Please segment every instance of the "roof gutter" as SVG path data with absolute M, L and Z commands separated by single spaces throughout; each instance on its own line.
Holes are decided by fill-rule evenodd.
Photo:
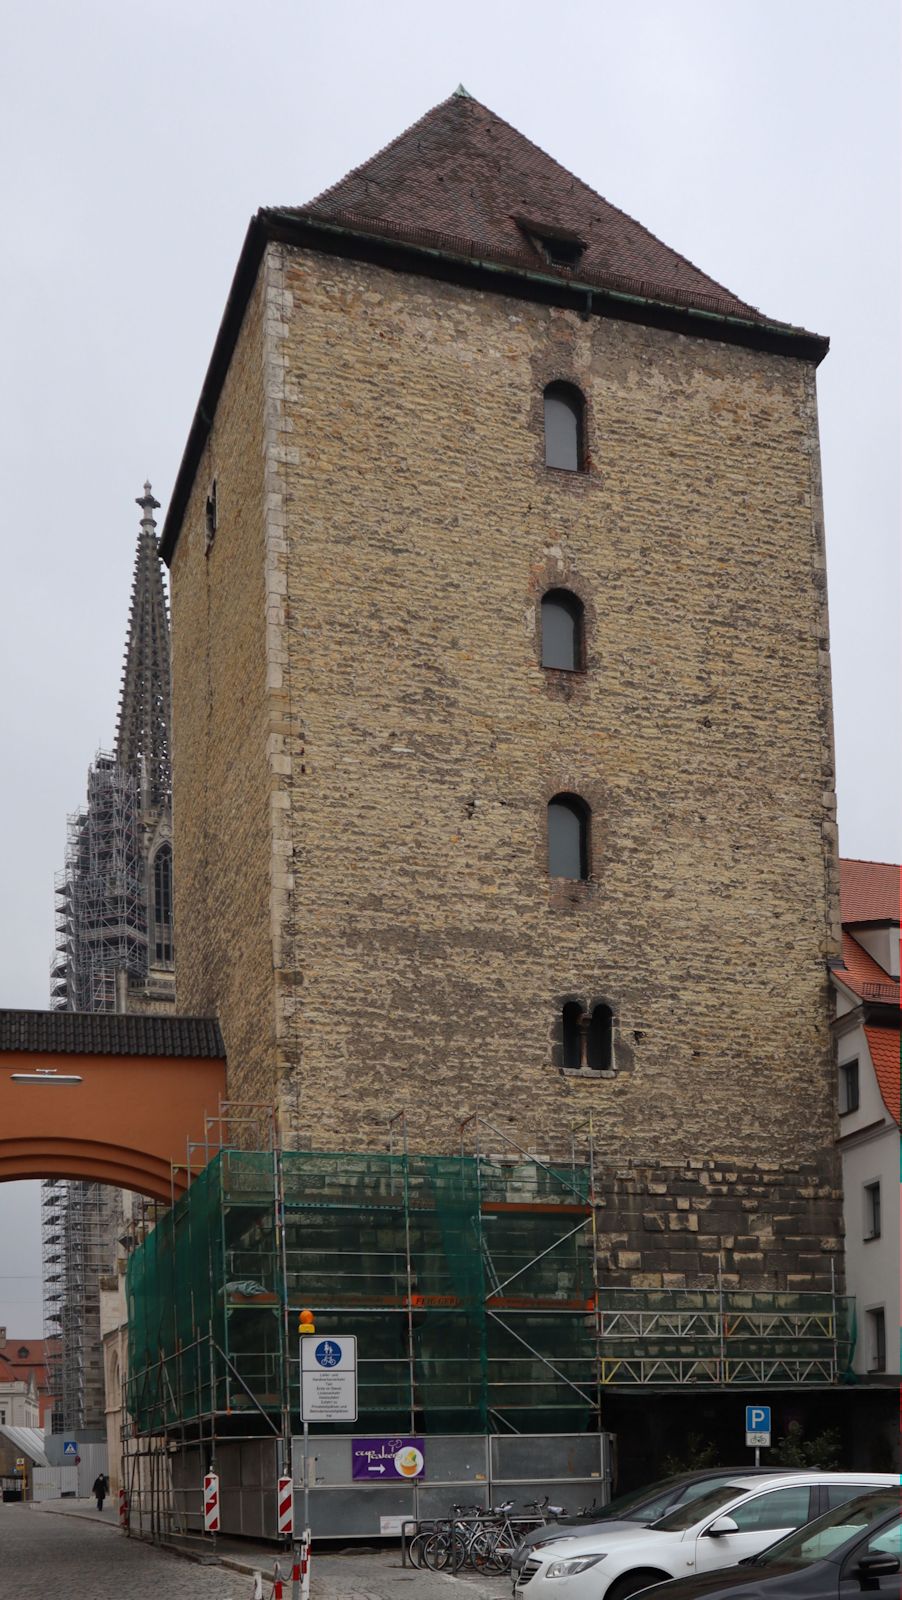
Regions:
M 498 285 L 498 292 L 518 293 L 559 304 L 579 311 L 584 316 L 607 315 L 748 346 L 819 363 L 829 350 L 829 339 L 787 325 L 705 309 L 573 277 L 565 278 L 524 266 L 393 237 L 312 215 L 264 208 L 253 217 L 247 231 L 173 489 L 160 541 L 161 556 L 171 564 L 193 483 L 209 435 L 228 368 L 267 242 L 282 242 L 388 265 L 413 272 L 429 261 L 438 276 L 467 279 L 485 275 Z

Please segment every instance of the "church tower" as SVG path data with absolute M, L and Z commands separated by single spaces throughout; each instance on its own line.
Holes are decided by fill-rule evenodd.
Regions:
M 85 805 L 68 819 L 67 862 L 56 883 L 57 949 L 51 966 L 51 1002 L 54 1009 L 89 1012 L 171 1012 L 175 1004 L 172 893 L 169 622 L 153 511 L 159 507 L 147 482 L 137 502 L 143 512 L 137 544 L 115 749 L 97 753 L 89 769 Z M 99 1277 L 115 1261 L 124 1216 L 122 1193 L 94 1182 L 48 1180 L 42 1184 L 42 1234 L 45 1337 L 52 1352 L 50 1378 L 55 1397 L 54 1428 L 73 1431 L 105 1428 L 99 1309 Z

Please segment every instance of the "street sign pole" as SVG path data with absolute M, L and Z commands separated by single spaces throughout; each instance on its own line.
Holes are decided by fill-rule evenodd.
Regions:
M 309 1511 L 309 1424 L 305 1416 L 303 1420 L 303 1470 L 304 1476 L 303 1493 L 303 1527 L 306 1533 L 310 1526 Z

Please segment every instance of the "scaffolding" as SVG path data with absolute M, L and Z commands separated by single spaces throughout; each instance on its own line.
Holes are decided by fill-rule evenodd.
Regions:
M 53 1009 L 108 1013 L 121 1008 L 119 1002 L 120 972 L 143 981 L 147 971 L 147 918 L 145 869 L 142 855 L 139 816 L 139 782 L 135 775 L 121 767 L 111 753 L 98 752 L 87 774 L 87 805 L 68 818 L 66 864 L 55 880 L 56 912 L 56 950 L 51 966 L 51 994 Z
M 575 1162 L 553 1166 L 525 1154 L 411 1155 L 402 1136 L 387 1152 L 249 1151 L 226 1147 L 214 1155 L 128 1264 L 130 1412 L 140 1434 L 189 1428 L 193 1436 L 219 1428 L 289 1437 L 300 1413 L 296 1318 L 306 1306 L 332 1334 L 360 1333 L 359 1426 L 374 1432 L 575 1432 L 597 1429 L 596 1296 L 589 1166 Z
M 281 1151 L 273 1138 L 268 1149 L 190 1147 L 186 1159 L 195 1181 L 129 1262 L 128 1287 L 131 1386 L 128 1407 L 140 1434 L 187 1427 L 214 1436 L 219 1418 L 240 1429 L 242 1419 L 287 1442 L 298 1416 L 297 1313 L 307 1307 L 331 1334 L 360 1334 L 359 1426 L 372 1431 L 556 1433 L 598 1429 L 603 1394 L 612 1388 L 835 1384 L 849 1368 L 853 1340 L 851 1302 L 832 1290 L 824 1294 L 726 1288 L 719 1271 L 712 1289 L 632 1289 L 600 1281 L 595 1223 L 595 1157 L 591 1133 L 567 1161 L 549 1162 L 514 1145 L 478 1116 L 461 1125 L 457 1156 L 411 1154 L 401 1113 L 390 1122 L 385 1152 Z
M 48 1351 L 48 1376 L 54 1397 L 53 1430 L 69 1432 L 104 1427 L 105 1405 L 100 1326 L 99 1280 L 112 1267 L 123 1222 L 122 1193 L 97 1183 L 45 1179 L 41 1190 L 42 1258 L 44 1293 L 44 1334 Z

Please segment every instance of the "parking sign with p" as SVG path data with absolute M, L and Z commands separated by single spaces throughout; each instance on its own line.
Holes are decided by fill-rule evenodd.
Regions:
M 750 1405 L 745 1407 L 746 1429 L 746 1445 L 750 1448 L 766 1448 L 770 1446 L 771 1440 L 771 1407 Z

